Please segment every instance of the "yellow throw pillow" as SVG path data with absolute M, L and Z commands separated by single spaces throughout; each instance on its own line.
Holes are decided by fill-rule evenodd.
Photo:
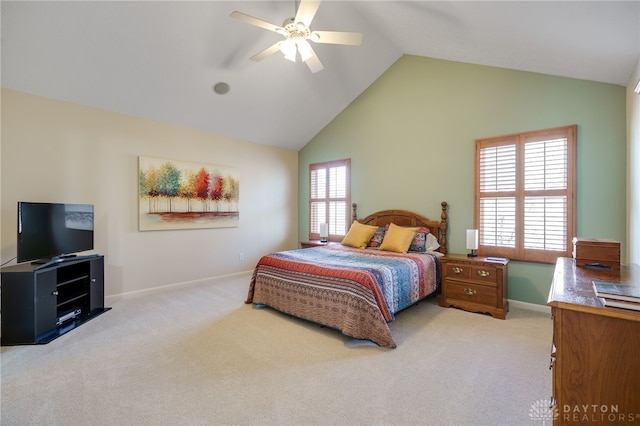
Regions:
M 402 253 L 406 253 L 410 247 L 411 243 L 417 232 L 418 228 L 409 228 L 401 227 L 391 223 L 378 250 Z
M 358 248 L 364 249 L 367 245 L 370 240 L 378 229 L 378 226 L 366 225 L 362 224 L 357 221 L 354 221 L 351 226 L 347 234 L 342 241 L 342 245 Z

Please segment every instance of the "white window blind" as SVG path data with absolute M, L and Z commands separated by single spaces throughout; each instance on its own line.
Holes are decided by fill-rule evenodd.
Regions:
M 320 239 L 320 223 L 327 223 L 329 230 L 329 239 L 341 239 L 346 233 L 350 224 L 349 216 L 350 212 L 350 159 L 329 162 L 310 164 L 310 183 L 309 234 L 309 239 Z
M 561 128 L 551 129 L 476 141 L 476 215 L 475 224 L 480 232 L 479 253 L 529 261 L 552 262 L 559 256 L 571 256 L 571 241 L 574 235 L 575 213 L 575 161 L 576 125 Z

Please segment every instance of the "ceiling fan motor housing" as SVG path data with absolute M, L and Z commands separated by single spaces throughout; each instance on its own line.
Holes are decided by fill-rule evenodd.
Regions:
M 300 22 L 296 23 L 294 17 L 292 17 L 287 19 L 283 22 L 282 27 L 285 31 L 284 36 L 288 38 L 302 38 L 306 39 L 311 37 L 312 32 L 304 23 Z

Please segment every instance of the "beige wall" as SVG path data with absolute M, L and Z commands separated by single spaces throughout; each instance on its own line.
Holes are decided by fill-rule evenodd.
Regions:
M 95 251 L 106 256 L 105 290 L 107 297 L 138 292 L 157 287 L 184 283 L 251 270 L 261 255 L 271 251 L 297 247 L 297 152 L 235 140 L 202 132 L 2 89 L 1 168 L 1 259 L 3 263 L 16 256 L 16 205 L 18 200 L 29 201 L 88 203 L 95 205 Z M 240 177 L 240 226 L 235 228 L 171 231 L 139 232 L 137 228 L 138 192 L 138 155 L 235 167 Z M 244 253 L 245 261 L 239 261 L 239 253 Z
M 628 262 L 640 264 L 640 95 L 632 92 L 640 78 L 640 58 L 630 79 L 627 90 L 628 144 L 627 164 L 628 182 L 627 207 L 628 237 Z

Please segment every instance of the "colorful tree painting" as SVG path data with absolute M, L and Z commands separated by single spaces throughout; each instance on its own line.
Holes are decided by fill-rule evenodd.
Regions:
M 149 230 L 230 227 L 239 226 L 239 180 L 235 168 L 169 160 L 140 156 L 139 161 L 139 227 L 141 231 Z

